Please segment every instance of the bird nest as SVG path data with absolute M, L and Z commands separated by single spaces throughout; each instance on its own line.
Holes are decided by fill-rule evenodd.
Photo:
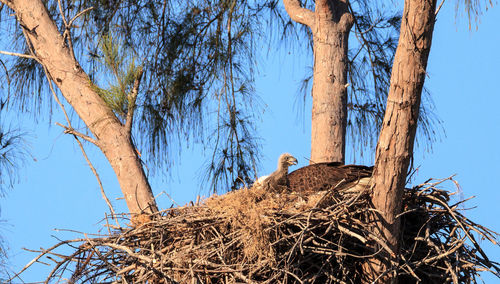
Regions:
M 379 259 L 384 261 L 390 249 L 372 233 L 370 221 L 374 215 L 366 185 L 362 183 L 348 189 L 319 192 L 305 196 L 295 193 L 271 193 L 259 187 L 238 190 L 221 196 L 213 196 L 198 204 L 169 209 L 159 213 L 151 220 L 134 228 L 115 228 L 106 236 L 86 237 L 62 242 L 40 253 L 25 269 L 46 257 L 55 262 L 53 269 L 47 278 L 47 282 L 65 280 L 71 283 L 89 282 L 94 283 L 284 283 L 359 283 L 364 280 L 363 266 L 368 260 Z M 395 263 L 387 273 L 397 273 L 401 283 L 475 283 L 481 271 L 489 271 L 499 276 L 499 264 L 489 260 L 475 239 L 485 239 L 495 244 L 498 234 L 471 221 L 463 215 L 462 202 L 450 205 L 450 192 L 438 189 L 442 181 L 426 183 L 405 191 L 401 218 L 402 246 Z M 58 252 L 63 247 L 70 247 L 71 254 Z

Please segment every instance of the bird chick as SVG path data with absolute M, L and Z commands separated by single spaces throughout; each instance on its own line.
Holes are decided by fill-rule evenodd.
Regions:
M 279 156 L 277 170 L 272 173 L 268 176 L 261 177 L 255 182 L 261 184 L 265 189 L 269 190 L 278 191 L 282 191 L 287 189 L 289 185 L 288 178 L 288 170 L 289 166 L 296 165 L 298 161 L 297 159 L 288 153 L 285 153 Z

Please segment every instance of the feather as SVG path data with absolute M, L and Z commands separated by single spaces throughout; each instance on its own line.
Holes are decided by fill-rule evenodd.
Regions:
M 297 159 L 288 153 L 285 153 L 279 156 L 277 170 L 272 173 L 268 176 L 260 177 L 256 182 L 256 184 L 260 184 L 268 190 L 277 191 L 282 191 L 288 189 L 288 170 L 289 166 L 297 164 Z
M 331 163 L 319 163 L 300 168 L 288 174 L 288 179 L 290 190 L 293 192 L 302 192 L 306 193 L 332 189 L 340 190 L 364 177 L 370 177 L 372 174 L 373 167 L 370 167 L 358 165 L 343 165 L 339 163 L 333 162 Z

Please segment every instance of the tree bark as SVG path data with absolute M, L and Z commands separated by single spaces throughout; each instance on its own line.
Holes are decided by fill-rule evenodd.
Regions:
M 314 58 L 314 73 L 312 95 L 313 99 L 312 114 L 311 153 L 311 162 L 345 162 L 345 140 L 347 121 L 347 68 L 348 36 L 353 23 L 353 18 L 345 1 L 323 1 L 316 1 L 315 14 L 316 24 L 313 30 Z
M 25 31 L 26 39 L 36 55 L 37 60 L 45 67 L 65 98 L 89 129 L 95 138 L 95 143 L 102 151 L 110 163 L 117 177 L 130 213 L 134 214 L 145 213 L 152 213 L 158 211 L 151 189 L 132 141 L 130 132 L 118 119 L 104 101 L 92 88 L 90 79 L 80 66 L 70 51 L 43 3 L 39 0 L 13 0 L 8 6 L 14 10 L 18 21 Z
M 400 243 L 400 221 L 396 216 L 401 212 L 402 200 L 409 165 L 412 157 L 422 92 L 425 79 L 427 63 L 431 45 L 435 19 L 436 0 L 405 0 L 399 40 L 394 60 L 391 78 L 391 82 L 384 119 L 377 146 L 374 171 L 372 181 L 373 194 L 372 199 L 373 204 L 380 214 L 377 218 L 375 225 L 375 233 L 384 239 L 393 252 L 398 252 Z M 373 278 L 390 268 L 390 262 L 381 263 L 373 262 L 366 268 Z
M 337 0 L 316 0 L 315 11 L 313 12 L 300 6 L 300 2 L 296 0 L 284 0 L 285 7 L 288 13 L 293 20 L 308 26 L 312 29 L 314 50 L 314 66 L 312 96 L 313 100 L 312 114 L 311 145 L 311 163 L 326 162 L 345 162 L 345 141 L 347 118 L 347 65 L 348 39 L 350 30 L 353 24 L 353 16 L 349 13 L 347 1 Z

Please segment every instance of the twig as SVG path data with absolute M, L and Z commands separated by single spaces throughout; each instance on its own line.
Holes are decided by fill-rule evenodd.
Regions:
M 152 263 L 153 261 L 152 259 L 146 256 L 142 255 L 138 253 L 134 253 L 131 248 L 122 245 L 118 245 L 113 243 L 105 243 L 102 245 L 107 246 L 116 249 L 122 250 L 131 256 L 137 259 L 139 259 L 145 262 L 146 263 Z
M 17 273 L 9 279 L 6 281 L 9 282 L 16 278 L 32 265 L 36 262 L 42 257 L 46 254 L 50 252 L 63 245 L 65 245 L 72 242 L 80 242 L 84 239 L 72 239 L 74 240 L 69 240 L 60 242 L 57 244 L 45 250 L 42 250 L 41 253 L 27 264 Z
M 58 4 L 60 12 L 65 28 L 64 32 L 63 33 L 63 40 L 67 41 L 68 47 L 68 48 L 72 56 L 76 63 L 76 58 L 73 47 L 71 35 L 71 29 L 74 21 L 79 17 L 85 13 L 93 9 L 93 7 L 90 7 L 81 11 L 68 22 L 66 20 L 62 7 L 61 0 L 58 0 Z
M 344 233 L 361 241 L 363 244 L 367 242 L 367 239 L 358 234 L 355 233 L 342 226 L 338 225 L 337 227 L 339 230 L 339 231 Z
M 446 0 L 442 0 L 435 12 L 435 16 L 437 16 L 441 8 L 445 1 Z
M 71 28 L 74 21 L 78 18 L 85 13 L 87 13 L 89 11 L 94 9 L 94 7 L 90 7 L 88 8 L 87 8 L 83 10 L 76 15 L 69 21 L 68 26 L 70 28 Z
M 82 144 L 79 140 L 79 139 L 75 137 L 75 139 L 77 142 L 88 165 L 95 176 L 98 182 L 100 188 L 101 194 L 107 205 L 110 211 L 111 215 L 111 216 L 116 222 L 117 226 L 120 226 L 118 221 L 116 218 L 116 214 L 112 205 L 105 192 L 99 175 L 94 167 L 90 161 L 84 149 Z
M 63 22 L 66 28 L 68 27 L 68 24 L 66 20 L 65 16 L 63 12 L 61 0 L 58 0 L 58 6 Z
M 446 203 L 439 199 L 432 196 L 429 196 L 429 198 L 433 199 L 439 202 L 442 206 L 446 208 L 452 217 L 462 229 L 469 239 L 474 245 L 491 268 L 491 263 L 486 255 L 474 238 L 469 232 L 469 230 L 466 230 L 464 226 L 461 221 L 457 218 L 455 212 L 454 212 L 450 209 Z
M 70 126 L 66 126 L 61 124 L 61 123 L 56 122 L 55 124 L 65 129 L 64 133 L 67 134 L 71 134 L 75 136 L 79 137 L 97 146 L 99 146 L 99 142 L 96 140 L 88 136 L 77 131 Z
M 24 58 L 31 59 L 35 60 L 39 62 L 38 58 L 32 55 L 17 53 L 5 51 L 0 50 L 0 54 L 8 55 L 13 56 Z

